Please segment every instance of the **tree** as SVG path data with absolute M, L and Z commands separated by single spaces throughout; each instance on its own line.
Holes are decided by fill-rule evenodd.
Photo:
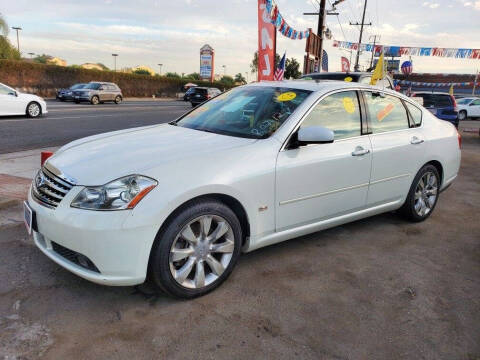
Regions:
M 190 74 L 189 74 L 184 77 L 188 79 L 200 81 L 201 80 L 200 75 L 199 73 L 195 72 Z
M 300 65 L 296 59 L 294 58 L 288 58 L 286 59 L 285 72 L 284 77 L 288 79 L 296 79 L 300 78 L 301 74 L 300 70 Z
M 47 64 L 47 62 L 52 56 L 45 54 L 41 54 L 43 55 L 38 55 L 32 59 L 34 60 L 32 61 L 37 62 L 43 64 Z
M 171 78 L 181 78 L 181 77 L 178 73 L 174 72 L 167 72 L 165 76 Z
M 132 71 L 133 74 L 144 75 L 149 75 L 149 76 L 151 75 L 149 71 L 144 69 L 136 69 Z
M 13 47 L 7 37 L 9 29 L 6 21 L 4 17 L 0 14 L 0 59 L 20 60 L 20 54 L 17 49 Z
M 237 73 L 235 76 L 234 80 L 236 84 L 237 83 L 246 84 L 246 81 L 242 74 L 243 73 Z
M 7 37 L 9 30 L 8 24 L 7 23 L 5 19 L 1 13 L 0 15 L 0 34 L 3 34 L 4 37 Z
M 235 83 L 234 79 L 230 76 L 228 75 L 224 75 L 219 81 L 225 85 L 233 86 Z

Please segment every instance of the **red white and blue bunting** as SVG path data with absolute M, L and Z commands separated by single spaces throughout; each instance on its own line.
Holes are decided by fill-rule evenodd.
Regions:
M 398 80 L 400 81 L 396 81 L 396 84 L 411 86 L 433 87 L 452 87 L 450 86 L 459 87 L 472 87 L 474 83 L 473 81 L 471 82 L 466 82 L 444 83 L 434 83 L 422 82 L 418 82 L 403 80 Z M 478 87 L 480 84 L 480 82 L 478 82 L 477 85 Z
M 383 52 L 389 56 L 430 56 L 454 58 L 475 59 L 480 59 L 480 49 L 454 48 L 419 47 L 409 47 L 393 46 L 365 44 L 361 44 L 359 49 L 359 44 L 345 41 L 339 41 L 333 40 L 333 47 L 345 48 L 346 49 L 366 51 L 370 52 L 374 51 L 377 56 Z
M 294 29 L 290 26 L 288 24 L 285 20 L 285 18 L 281 15 L 277 5 L 271 0 L 266 0 L 266 8 L 267 12 L 270 16 L 272 24 L 276 27 L 277 30 L 285 36 L 291 39 L 298 39 L 300 40 L 308 38 L 309 34 L 309 30 L 303 31 L 299 31 Z

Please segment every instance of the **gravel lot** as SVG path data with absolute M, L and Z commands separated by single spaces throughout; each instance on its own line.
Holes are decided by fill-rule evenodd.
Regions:
M 406 223 L 392 212 L 279 244 L 242 256 L 233 274 L 225 284 L 209 295 L 192 301 L 181 301 L 153 294 L 145 287 L 104 287 L 82 280 L 56 265 L 35 248 L 21 224 L 0 227 L 0 359 L 91 359 L 292 359 L 480 359 L 480 159 L 480 137 L 474 134 L 463 134 L 464 143 L 461 174 L 452 187 L 442 194 L 434 213 L 426 222 L 418 224 Z M 0 210 L 5 218 L 17 207 Z

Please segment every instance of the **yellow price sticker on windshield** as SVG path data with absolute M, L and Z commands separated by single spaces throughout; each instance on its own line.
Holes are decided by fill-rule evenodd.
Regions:
M 296 93 L 292 92 L 287 92 L 283 93 L 278 96 L 277 95 L 277 100 L 283 102 L 290 101 L 296 98 Z
M 355 106 L 352 98 L 348 97 L 344 97 L 343 100 L 343 104 L 344 108 L 347 113 L 352 114 L 355 112 Z
M 352 80 L 352 77 L 349 76 L 343 79 L 345 80 L 343 81 L 348 82 L 352 82 L 353 78 Z

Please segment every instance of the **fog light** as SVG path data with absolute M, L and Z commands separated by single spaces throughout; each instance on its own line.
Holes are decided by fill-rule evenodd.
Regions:
M 89 259 L 83 255 L 79 254 L 77 254 L 77 260 L 80 266 L 81 266 L 88 269 L 90 268 L 89 261 Z

